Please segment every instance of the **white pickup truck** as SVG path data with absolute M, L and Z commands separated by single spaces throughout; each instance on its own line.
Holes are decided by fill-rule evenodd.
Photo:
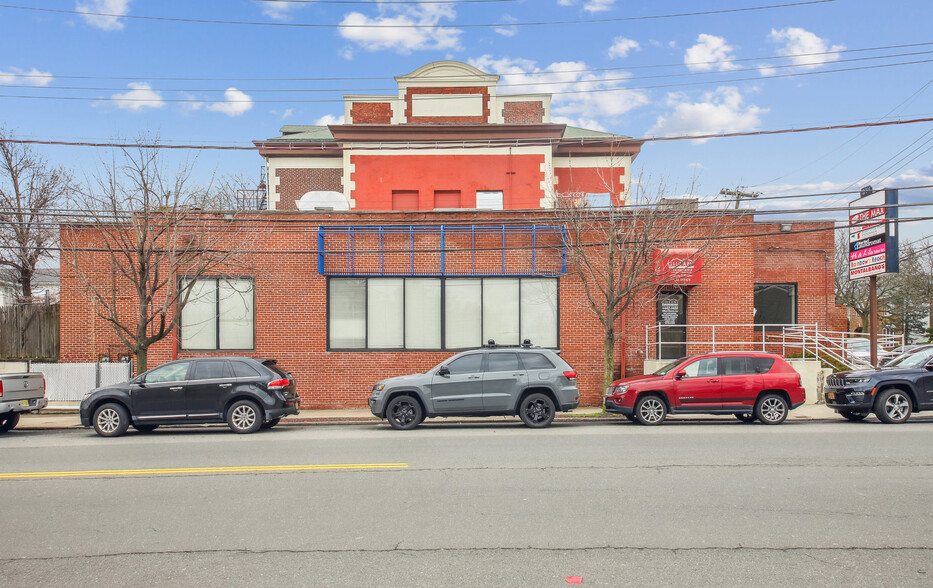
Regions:
M 5 433 L 13 428 L 18 424 L 21 413 L 35 411 L 45 407 L 47 403 L 45 396 L 45 379 L 43 374 L 38 372 L 24 373 L 0 374 L 0 434 Z

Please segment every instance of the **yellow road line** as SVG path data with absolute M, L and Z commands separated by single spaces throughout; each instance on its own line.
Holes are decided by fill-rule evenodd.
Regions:
M 407 463 L 384 463 L 380 464 L 336 464 L 302 465 L 239 466 L 219 467 L 136 469 L 112 470 L 97 470 L 50 472 L 34 472 L 0 473 L 0 479 L 53 478 L 102 476 L 123 476 L 146 475 L 177 474 L 222 473 L 302 471 L 325 470 L 387 469 L 401 469 L 409 467 Z

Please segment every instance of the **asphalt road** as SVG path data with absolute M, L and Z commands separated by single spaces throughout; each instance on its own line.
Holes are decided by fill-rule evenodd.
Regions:
M 561 423 L 540 431 L 509 424 L 435 425 L 398 433 L 383 425 L 285 427 L 240 437 L 221 427 L 176 428 L 103 440 L 87 430 L 13 431 L 0 438 L 0 497 L 4 531 L 0 536 L 0 586 L 107 586 L 161 583 L 180 586 L 261 585 L 328 586 L 567 586 L 566 578 L 579 575 L 584 586 L 664 585 L 697 586 L 933 586 L 933 418 L 921 416 L 906 424 L 789 422 L 774 428 L 726 419 L 717 422 L 669 423 L 655 429 L 620 423 Z

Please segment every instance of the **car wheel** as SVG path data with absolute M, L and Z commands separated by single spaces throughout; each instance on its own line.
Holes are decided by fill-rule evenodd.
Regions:
M 386 411 L 386 418 L 393 429 L 400 430 L 410 430 L 416 427 L 423 419 L 421 406 L 417 400 L 411 396 L 407 395 L 401 395 L 392 399 L 388 405 Z
M 761 423 L 769 425 L 776 425 L 782 423 L 786 418 L 789 411 L 789 407 L 787 402 L 781 395 L 770 393 L 761 396 L 756 403 L 755 408 L 754 415 Z
M 129 424 L 129 416 L 126 410 L 121 404 L 109 403 L 101 406 L 94 412 L 93 421 L 94 430 L 101 436 L 106 437 L 115 437 L 124 434 L 128 428 Z
M 536 428 L 541 428 L 549 426 L 553 421 L 555 414 L 555 409 L 554 404 L 550 397 L 542 393 L 532 393 L 523 399 L 519 411 L 519 415 L 524 424 L 529 427 Z
M 262 425 L 262 416 L 259 407 L 253 402 L 249 400 L 240 400 L 231 405 L 228 410 L 226 420 L 231 430 L 236 433 L 241 434 L 248 434 L 256 432 Z
M 270 419 L 270 420 L 263 423 L 262 424 L 260 428 L 263 429 L 270 429 L 274 427 L 280 422 L 281 418 L 276 418 L 274 419 Z
M 135 423 L 131 426 L 136 430 L 141 433 L 150 433 L 158 428 L 159 425 L 155 424 L 139 424 Z
M 641 398 L 636 402 L 634 415 L 637 422 L 643 425 L 659 425 L 665 420 L 667 413 L 667 408 L 663 400 L 656 396 L 646 396 Z
M 860 412 L 844 411 L 840 411 L 839 414 L 846 419 L 853 422 L 858 422 L 864 420 L 870 414 L 867 412 Z
M 907 394 L 900 390 L 895 388 L 886 390 L 879 395 L 876 401 L 875 408 L 875 413 L 879 420 L 885 423 L 892 424 L 899 424 L 907 421 L 912 413 L 912 408 L 911 401 Z
M 0 415 L 0 434 L 4 433 L 14 428 L 18 423 L 20 419 L 20 413 L 10 412 Z
M 753 423 L 756 419 L 755 415 L 751 413 L 738 413 L 734 415 L 737 419 L 745 423 Z

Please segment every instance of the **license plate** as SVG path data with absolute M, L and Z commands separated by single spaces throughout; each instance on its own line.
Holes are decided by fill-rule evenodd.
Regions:
M 21 400 L 20 403 L 21 406 L 29 406 L 29 400 Z
M 829 393 L 828 392 L 827 397 L 829 400 L 834 400 L 836 396 L 835 393 Z

